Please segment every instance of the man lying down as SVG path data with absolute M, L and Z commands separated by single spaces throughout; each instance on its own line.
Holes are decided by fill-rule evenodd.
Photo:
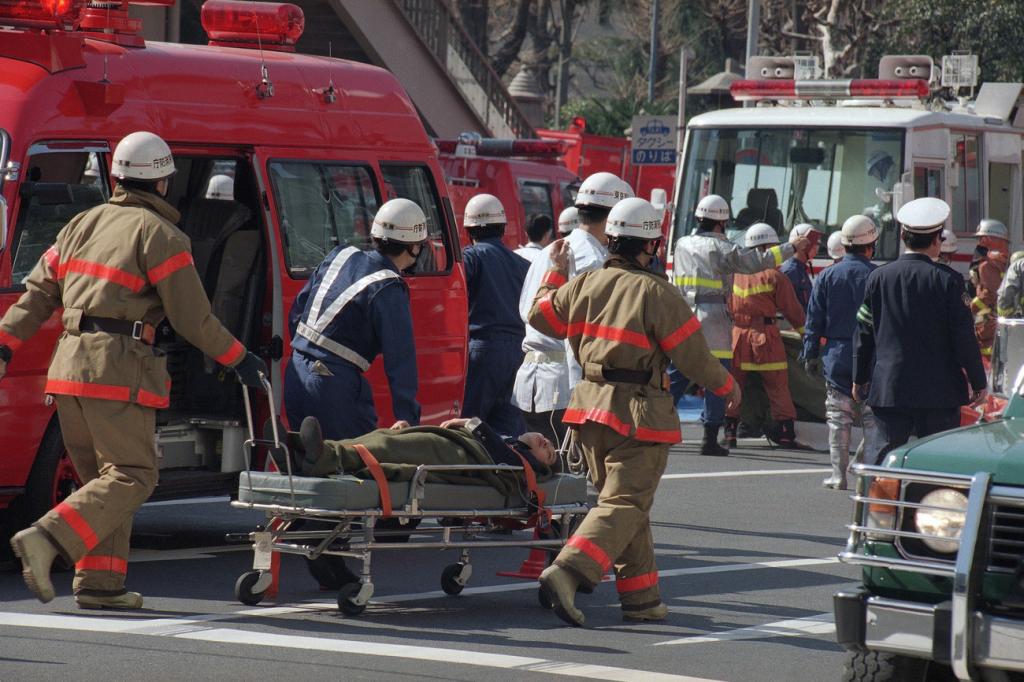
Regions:
M 292 471 L 304 476 L 325 477 L 337 474 L 350 474 L 362 478 L 372 478 L 371 474 L 355 446 L 361 445 L 376 459 L 387 481 L 410 481 L 419 465 L 488 465 L 495 464 L 522 467 L 524 459 L 542 481 L 550 476 L 558 455 L 551 442 L 540 433 L 530 432 L 513 439 L 500 436 L 490 426 L 476 418 L 448 420 L 439 426 L 411 426 L 401 420 L 388 429 L 379 429 L 354 439 L 336 440 L 323 440 L 319 424 L 315 417 L 308 417 L 302 422 L 299 433 L 288 432 L 286 442 L 292 457 Z M 516 472 L 477 471 L 431 472 L 427 481 L 466 485 L 491 485 L 506 496 L 521 488 Z M 286 464 L 280 454 L 271 452 L 280 470 L 285 471 Z

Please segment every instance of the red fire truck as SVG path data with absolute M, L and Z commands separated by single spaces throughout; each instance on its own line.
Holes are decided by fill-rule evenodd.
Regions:
M 108 172 L 111 150 L 126 133 L 146 129 L 166 138 L 175 153 L 177 170 L 168 199 L 182 212 L 180 226 L 191 238 L 196 263 L 216 313 L 241 340 L 272 364 L 272 379 L 279 388 L 288 354 L 287 313 L 304 281 L 330 250 L 341 243 L 367 247 L 370 224 L 377 207 L 392 197 L 409 197 L 427 214 L 430 245 L 408 279 L 412 297 L 424 422 L 436 423 L 458 413 L 463 394 L 467 337 L 467 303 L 456 223 L 436 152 L 403 88 L 390 73 L 365 64 L 293 54 L 305 19 L 296 5 L 209 0 L 201 13 L 209 47 L 146 42 L 126 10 L 130 2 L 98 3 L 87 0 L 0 1 L 0 311 L 10 306 L 24 290 L 23 280 L 62 227 L 73 215 L 105 201 L 112 190 Z M 242 463 L 243 414 L 238 383 L 165 324 L 159 331 L 158 350 L 166 355 L 173 382 L 170 407 L 158 414 L 161 477 L 157 499 L 231 491 Z M 54 408 L 43 392 L 48 361 L 62 324 L 57 314 L 16 355 L 0 388 L 0 505 L 10 526 L 36 517 L 75 488 L 77 479 L 64 451 Z M 390 401 L 379 363 L 370 370 L 382 423 L 391 423 Z M 172 5 L 174 0 L 150 0 L 135 4 Z

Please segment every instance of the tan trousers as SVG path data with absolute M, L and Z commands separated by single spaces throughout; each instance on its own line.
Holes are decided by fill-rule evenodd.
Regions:
M 47 533 L 76 565 L 73 589 L 76 594 L 82 591 L 118 592 L 124 589 L 133 515 L 152 493 L 158 479 L 155 433 L 155 410 L 127 402 L 60 395 L 56 397 L 63 438 L 71 460 L 83 483 L 82 487 L 38 520 L 35 525 Z
M 644 443 L 620 435 L 604 425 L 588 422 L 578 428 L 578 439 L 589 466 L 591 479 L 599 492 L 598 505 L 590 510 L 579 527 L 555 560 L 556 564 L 573 572 L 588 586 L 597 584 L 614 562 L 616 584 L 623 610 L 640 610 L 660 604 L 660 596 L 649 516 L 658 484 L 666 466 L 669 444 Z

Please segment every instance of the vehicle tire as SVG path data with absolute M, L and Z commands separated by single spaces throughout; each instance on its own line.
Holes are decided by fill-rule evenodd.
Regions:
M 852 652 L 847 655 L 841 680 L 845 682 L 927 682 L 932 662 L 927 660 L 881 652 Z
M 548 610 L 552 610 L 554 606 L 553 602 L 549 599 L 545 591 L 541 586 L 537 592 L 538 602 L 543 609 Z
M 448 565 L 443 571 L 441 577 L 441 586 L 443 591 L 450 596 L 455 596 L 461 593 L 465 586 L 457 581 L 465 565 L 461 562 Z
M 256 584 L 261 576 L 261 572 L 254 570 L 241 574 L 235 584 L 234 593 L 237 600 L 241 603 L 250 606 L 258 605 L 263 598 L 266 592 L 253 592 L 253 588 Z
M 358 594 L 362 586 L 360 582 L 354 582 L 343 585 L 339 592 L 337 601 L 339 610 L 346 616 L 357 616 L 363 613 L 366 608 L 366 604 L 360 605 L 355 603 L 350 599 Z

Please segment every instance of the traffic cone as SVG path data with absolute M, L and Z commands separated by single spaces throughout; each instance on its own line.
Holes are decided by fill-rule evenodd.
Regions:
M 496 575 L 504 577 L 511 577 L 529 580 L 537 580 L 542 572 L 546 567 L 548 563 L 548 551 L 540 548 L 531 549 L 527 558 L 521 564 L 517 571 L 498 571 Z M 540 539 L 539 531 L 535 526 L 534 533 L 534 539 Z

